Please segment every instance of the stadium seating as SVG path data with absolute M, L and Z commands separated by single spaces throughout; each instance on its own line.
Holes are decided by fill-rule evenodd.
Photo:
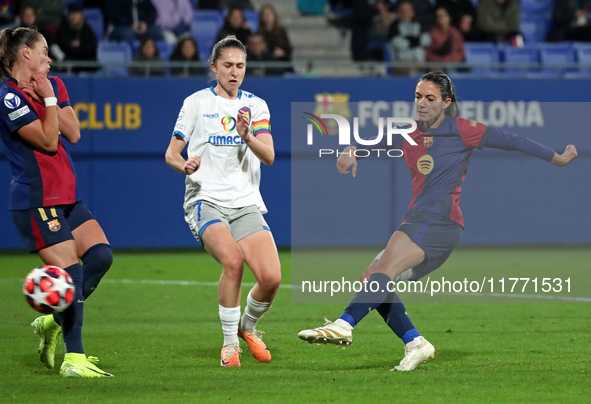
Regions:
M 567 77 L 587 77 L 591 76 L 591 43 L 574 43 L 573 48 L 576 58 L 576 62 L 581 65 L 587 65 L 578 68 L 578 70 L 574 73 L 568 73 Z
M 198 44 L 201 59 L 206 59 L 211 52 L 218 32 L 222 28 L 224 18 L 222 12 L 215 10 L 195 10 L 193 16 L 193 21 L 191 27 L 191 34 Z
M 539 51 L 536 46 L 519 48 L 508 46 L 501 47 L 501 53 L 503 62 L 514 64 L 535 64 L 539 63 Z M 509 67 L 504 69 L 503 74 L 509 76 L 518 75 L 516 76 L 530 75 L 534 75 L 540 70 L 533 66 L 525 66 L 523 67 Z
M 556 76 L 563 75 L 567 72 L 574 72 L 574 69 L 565 68 L 561 67 L 562 68 L 551 67 L 552 64 L 575 64 L 575 53 L 571 44 L 567 42 L 563 43 L 546 43 L 538 45 L 539 51 L 540 61 L 544 66 L 541 70 L 542 75 Z
M 102 40 L 104 35 L 104 22 L 102 12 L 100 8 L 86 8 L 83 10 L 83 14 L 86 21 L 90 26 L 93 30 L 95 34 L 98 41 Z
M 531 16 L 522 16 L 521 21 L 520 29 L 524 37 L 524 42 L 527 44 L 539 43 L 545 41 L 550 25 L 550 21 L 547 19 L 540 16 Z
M 128 72 L 128 67 L 121 64 L 132 62 L 132 50 L 130 45 L 126 42 L 115 42 L 102 40 L 98 42 L 97 59 L 99 62 L 104 64 L 102 71 L 111 74 L 125 76 Z
M 499 52 L 496 45 L 492 43 L 465 43 L 465 60 L 467 63 L 478 64 L 495 64 L 500 62 Z M 472 75 L 484 75 L 495 74 L 499 72 L 499 68 L 474 67 L 471 72 Z
M 258 11 L 254 10 L 243 10 L 244 15 L 246 23 L 248 23 L 252 32 L 254 33 L 258 30 L 259 22 L 259 16 Z
M 552 11 L 553 4 L 553 0 L 520 0 L 520 7 L 522 15 L 534 16 L 540 16 L 549 17 Z

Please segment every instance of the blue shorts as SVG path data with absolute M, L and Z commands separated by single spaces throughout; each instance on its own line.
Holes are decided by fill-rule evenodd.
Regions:
M 81 202 L 77 202 L 69 205 L 62 205 L 24 210 L 15 210 L 11 211 L 11 217 L 27 249 L 31 252 L 36 252 L 46 247 L 65 241 L 73 239 L 72 231 L 88 220 L 94 219 L 94 217 L 87 207 Z
M 454 248 L 460 243 L 462 235 L 463 227 L 459 224 L 433 212 L 422 210 L 411 213 L 406 216 L 404 222 L 396 229 L 403 232 L 409 236 L 411 240 L 421 247 L 425 253 L 426 257 L 422 263 L 414 267 L 414 275 L 411 280 L 416 280 L 421 278 L 440 267 L 447 259 L 451 254 Z

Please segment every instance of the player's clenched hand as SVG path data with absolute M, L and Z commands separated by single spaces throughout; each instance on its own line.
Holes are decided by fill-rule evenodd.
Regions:
M 54 92 L 51 83 L 48 78 L 44 75 L 35 72 L 32 76 L 32 81 L 31 81 L 34 92 L 41 98 L 54 97 Z
M 245 142 L 248 140 L 249 134 L 249 126 L 250 124 L 248 115 L 242 112 L 239 112 L 237 120 L 237 124 L 236 129 L 238 132 L 240 136 Z
M 26 94 L 27 94 L 35 101 L 39 103 L 41 103 L 41 99 L 35 92 L 32 82 L 27 82 L 21 81 L 18 83 L 18 87 L 24 90 Z
M 194 157 L 190 157 L 185 163 L 184 166 L 184 170 L 187 175 L 191 175 L 199 169 L 201 161 L 201 157 L 199 156 L 192 156 Z
M 556 165 L 560 166 L 560 167 L 564 166 L 568 164 L 575 159 L 578 155 L 578 153 L 575 146 L 573 145 L 567 145 L 567 146 L 563 154 L 560 155 L 556 153 L 554 157 L 551 162 Z
M 350 146 L 345 148 L 338 158 L 337 161 L 337 170 L 342 174 L 347 174 L 351 171 L 353 177 L 357 176 L 356 175 L 357 165 L 357 161 L 354 153 L 356 149 L 354 146 Z

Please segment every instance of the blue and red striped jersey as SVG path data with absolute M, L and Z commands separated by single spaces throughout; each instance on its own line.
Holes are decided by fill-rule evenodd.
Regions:
M 462 189 L 462 185 L 467 173 L 468 164 L 474 148 L 483 149 L 491 129 L 480 123 L 462 118 L 455 118 L 447 116 L 437 128 L 422 132 L 420 123 L 415 132 L 409 134 L 417 144 L 416 147 L 405 141 L 399 147 L 403 152 L 406 163 L 410 170 L 412 179 L 412 197 L 407 214 L 419 210 L 428 210 L 448 218 L 464 227 L 463 217 L 459 204 L 459 200 Z
M 3 142 L 12 173 L 12 179 L 10 187 L 9 210 L 23 210 L 38 207 L 71 204 L 79 200 L 74 167 L 70 156 L 64 145 L 63 140 L 60 135 L 58 152 L 50 154 L 37 150 L 20 136 L 18 130 L 40 118 L 42 122 L 45 118 L 45 107 L 34 100 L 19 87 L 15 79 L 10 78 L 0 88 L 0 136 Z M 48 76 L 57 98 L 59 107 L 69 106 L 70 102 L 66 88 L 63 82 L 57 77 Z

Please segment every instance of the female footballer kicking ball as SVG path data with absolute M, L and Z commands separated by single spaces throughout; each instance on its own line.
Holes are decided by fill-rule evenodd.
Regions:
M 112 264 L 113 256 L 111 248 L 101 227 L 80 199 L 79 188 L 73 164 L 63 140 L 76 144 L 80 138 L 80 125 L 73 109 L 64 83 L 57 77 L 48 76 L 51 60 L 48 56 L 48 45 L 43 35 L 33 29 L 21 27 L 15 30 L 5 28 L 0 34 L 0 76 L 7 79 L 0 88 L 0 133 L 12 171 L 9 206 L 12 218 L 22 239 L 29 250 L 37 253 L 45 264 L 61 267 L 72 276 L 75 287 L 74 301 L 64 312 L 38 317 L 32 324 L 40 340 L 39 351 L 41 360 L 47 368 L 54 368 L 55 352 L 59 336 L 63 334 L 66 354 L 59 373 L 66 377 L 111 377 L 110 373 L 104 372 L 95 365 L 96 358 L 85 356 L 82 341 L 84 301 L 95 289 Z
M 578 156 L 574 145 L 568 145 L 564 153 L 560 154 L 532 140 L 459 117 L 453 83 L 447 75 L 441 72 L 430 72 L 421 77 L 416 84 L 415 103 L 417 118 L 417 129 L 410 135 L 418 145 L 414 146 L 397 138 L 392 147 L 403 150 L 405 160 L 412 177 L 412 199 L 404 220 L 391 237 L 384 251 L 380 252 L 361 278 L 379 285 L 376 292 L 361 291 L 356 294 L 341 316 L 334 323 L 328 322 L 322 327 L 302 331 L 297 335 L 303 340 L 320 343 L 349 344 L 352 340 L 352 330 L 370 311 L 376 309 L 394 332 L 405 344 L 405 356 L 393 370 L 410 371 L 434 356 L 435 349 L 417 330 L 406 313 L 404 304 L 396 293 L 387 291 L 389 282 L 409 279 L 417 280 L 440 267 L 459 243 L 464 226 L 463 216 L 459 206 L 461 188 L 473 149 L 487 147 L 505 150 L 516 150 L 545 160 L 559 166 L 565 166 Z M 356 157 L 346 150 L 337 159 L 337 169 L 342 175 L 351 172 L 354 177 L 357 169 Z M 426 160 L 431 164 L 420 164 Z
M 262 215 L 266 209 L 259 191 L 260 173 L 260 161 L 271 166 L 275 156 L 269 121 L 270 113 L 264 100 L 240 89 L 245 74 L 246 62 L 246 50 L 243 44 L 231 35 L 218 42 L 213 48 L 210 64 L 218 85 L 197 92 L 186 98 L 180 111 L 166 155 L 166 161 L 174 169 L 185 176 L 186 189 L 184 205 L 186 220 L 197 241 L 201 242 L 208 253 L 221 264 L 222 270 L 218 290 L 219 315 L 222 325 L 224 340 L 221 355 L 221 367 L 240 367 L 239 337 L 245 340 L 253 356 L 260 362 L 270 362 L 271 355 L 256 328 L 258 321 L 270 309 L 281 280 L 280 262 L 272 234 Z M 248 264 L 258 281 L 248 295 L 244 314 L 240 316 L 241 285 L 244 263 Z M 180 154 L 187 144 L 188 160 Z

